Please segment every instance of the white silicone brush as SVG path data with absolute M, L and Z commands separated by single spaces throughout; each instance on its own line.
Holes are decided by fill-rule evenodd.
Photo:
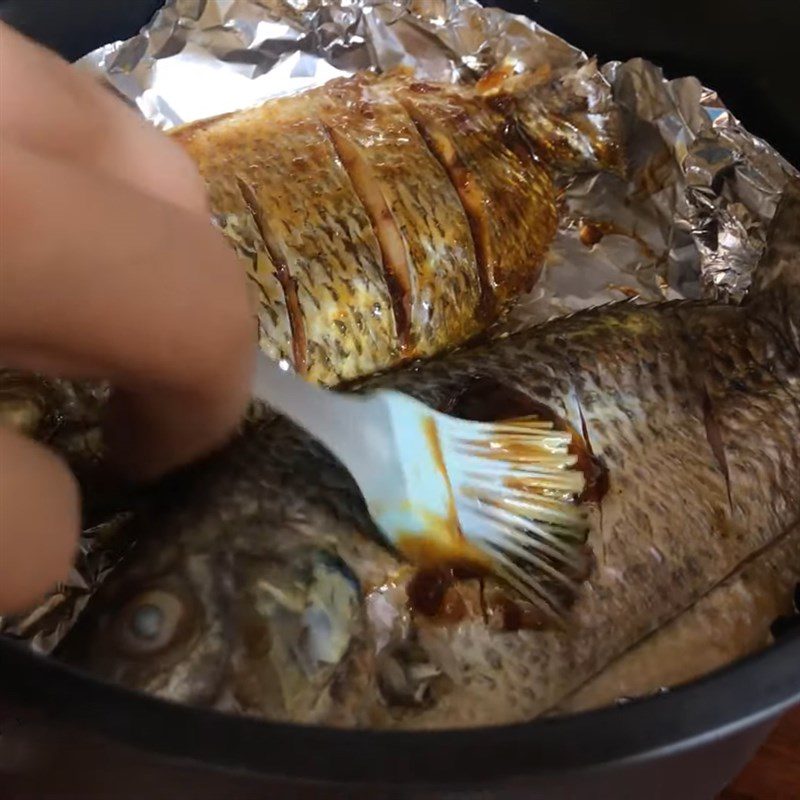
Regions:
M 569 576 L 581 571 L 582 549 L 588 530 L 587 516 L 575 500 L 586 484 L 583 473 L 573 468 L 577 457 L 569 452 L 571 433 L 554 429 L 551 422 L 530 418 L 494 423 L 468 422 L 444 415 L 399 392 L 381 391 L 366 395 L 350 395 L 315 387 L 259 354 L 253 394 L 303 427 L 339 458 L 358 484 L 374 522 L 389 542 L 410 561 L 424 565 L 471 565 L 492 572 L 541 609 L 558 615 L 559 595 L 551 590 L 555 582 L 575 588 Z

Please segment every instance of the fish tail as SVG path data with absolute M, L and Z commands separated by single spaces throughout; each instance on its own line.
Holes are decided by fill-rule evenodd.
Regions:
M 517 121 L 536 154 L 546 164 L 557 172 L 567 175 L 601 170 L 625 177 L 626 163 L 621 114 L 612 97 L 611 88 L 597 69 L 594 60 L 584 66 L 584 81 L 593 85 L 594 90 L 583 106 L 576 104 L 575 94 L 545 67 L 515 75 L 503 74 L 503 67 L 483 77 L 477 86 L 481 92 L 512 98 Z
M 793 177 L 788 180 L 767 234 L 767 246 L 754 274 L 752 285 L 746 303 L 753 313 L 779 326 L 789 342 L 800 354 L 800 177 Z

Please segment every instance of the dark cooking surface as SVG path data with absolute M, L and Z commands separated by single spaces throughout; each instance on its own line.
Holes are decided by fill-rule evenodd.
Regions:
M 591 768 L 628 759 L 643 763 L 655 753 L 674 754 L 686 743 L 713 743 L 720 731 L 735 732 L 773 717 L 800 700 L 797 666 L 800 649 L 800 631 L 791 632 L 768 649 L 688 685 L 648 699 L 578 715 L 493 728 L 489 737 L 485 730 L 426 732 L 344 730 L 286 725 L 165 702 L 98 681 L 47 658 L 32 656 L 25 647 L 2 641 L 0 683 L 16 701 L 56 713 L 73 725 L 85 725 L 130 744 L 153 750 L 166 757 L 187 758 L 224 768 L 245 768 L 269 775 L 347 783 L 385 781 L 399 786 L 442 782 L 462 784 L 502 781 L 510 776 L 545 774 L 561 770 Z

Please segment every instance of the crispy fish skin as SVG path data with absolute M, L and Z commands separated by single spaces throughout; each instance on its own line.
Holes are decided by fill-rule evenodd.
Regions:
M 548 245 L 556 230 L 556 210 L 552 202 L 553 186 L 546 170 L 534 156 L 513 116 L 514 106 L 502 96 L 488 98 L 467 89 L 408 80 L 397 83 L 396 94 L 447 171 L 460 196 L 470 222 L 484 293 L 484 307 L 505 302 L 515 295 L 529 290 L 536 279 Z
M 329 384 L 357 378 L 415 356 L 429 355 L 462 343 L 487 327 L 514 297 L 530 288 L 538 277 L 548 245 L 556 230 L 555 189 L 548 173 L 518 131 L 511 104 L 498 95 L 483 97 L 476 88 L 453 89 L 430 83 L 420 84 L 401 72 L 378 78 L 366 75 L 337 80 L 301 95 L 269 101 L 260 107 L 185 126 L 172 133 L 196 162 L 207 183 L 212 210 L 237 251 L 248 261 L 261 302 L 260 327 L 262 348 L 271 356 L 286 359 L 311 380 Z
M 318 117 L 317 94 L 278 101 L 181 133 L 182 143 L 197 160 L 209 186 L 212 211 L 225 216 L 226 226 L 238 228 L 239 220 L 230 218 L 231 198 L 241 195 L 238 209 L 260 231 L 264 254 L 263 271 L 255 276 L 262 287 L 271 279 L 282 287 L 293 340 L 293 366 L 313 380 L 328 381 L 369 373 L 394 358 L 398 343 L 378 245 L 372 225 Z M 262 301 L 269 308 L 272 292 L 265 290 Z
M 227 126 L 226 117 L 203 121 L 179 131 L 175 135 L 204 165 L 210 204 L 218 223 L 248 272 L 257 309 L 259 343 L 263 351 L 274 360 L 293 361 L 293 342 L 290 318 L 281 274 L 278 270 L 265 243 L 255 214 L 243 193 L 241 181 L 236 181 L 237 169 L 251 161 L 250 147 L 258 147 L 259 139 L 245 140 L 239 128 Z M 213 126 L 214 138 L 210 142 L 208 131 Z M 238 153 L 238 161 L 229 154 Z
M 464 581 L 464 594 L 473 593 L 475 610 L 446 625 L 407 607 L 408 570 L 379 542 L 352 479 L 329 454 L 300 430 L 280 419 L 258 425 L 187 479 L 184 490 L 138 523 L 142 538 L 126 566 L 113 576 L 95 597 L 63 656 L 108 678 L 174 698 L 173 680 L 201 682 L 209 676 L 198 656 L 210 639 L 202 631 L 221 619 L 234 619 L 233 608 L 265 581 L 284 580 L 269 596 L 284 597 L 298 591 L 313 594 L 314 580 L 284 576 L 320 559 L 358 580 L 363 604 L 327 604 L 329 620 L 287 625 L 274 610 L 256 611 L 259 626 L 268 631 L 257 657 L 306 699 L 291 704 L 266 692 L 248 695 L 234 666 L 250 639 L 249 628 L 234 622 L 224 630 L 227 663 L 214 672 L 213 688 L 192 701 L 280 719 L 378 727 L 427 728 L 497 724 L 529 719 L 549 710 L 641 640 L 682 614 L 800 521 L 800 348 L 797 337 L 800 302 L 800 249 L 795 249 L 769 287 L 771 300 L 736 307 L 694 302 L 639 306 L 627 303 L 579 313 L 488 344 L 368 380 L 361 387 L 400 389 L 436 407 L 456 410 L 489 395 L 497 418 L 504 416 L 503 393 L 554 413 L 579 431 L 608 472 L 609 488 L 598 508 L 589 541 L 596 563 L 572 603 L 564 628 L 504 630 L 486 620 L 478 581 Z M 168 587 L 177 571 L 184 573 L 195 558 L 218 564 L 214 580 L 227 587 L 202 607 L 168 593 L 165 602 L 181 608 L 187 633 L 176 639 L 168 629 L 158 650 L 143 658 L 150 631 L 129 624 L 148 604 L 153 586 Z M 307 657 L 286 660 L 284 652 L 301 652 L 308 638 L 322 642 L 315 652 L 329 652 L 324 668 L 309 670 Z M 799 245 L 800 191 L 785 228 Z M 167 540 L 182 554 L 166 566 L 160 554 Z M 197 578 L 188 598 L 208 591 L 208 579 Z M 337 631 L 336 646 L 326 647 L 327 631 Z

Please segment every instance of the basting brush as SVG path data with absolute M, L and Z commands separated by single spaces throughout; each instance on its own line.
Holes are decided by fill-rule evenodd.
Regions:
M 325 445 L 346 467 L 358 485 L 371 516 L 384 538 L 409 560 L 422 566 L 466 566 L 496 575 L 544 612 L 558 617 L 560 606 L 558 583 L 574 590 L 572 575 L 581 572 L 582 550 L 589 528 L 587 514 L 576 501 L 586 485 L 583 473 L 575 468 L 577 456 L 570 452 L 571 433 L 555 429 L 551 421 L 530 417 L 494 423 L 469 422 L 445 415 L 402 393 L 389 391 L 350 395 L 319 388 L 286 371 L 259 353 L 253 388 L 254 396 L 283 413 Z

